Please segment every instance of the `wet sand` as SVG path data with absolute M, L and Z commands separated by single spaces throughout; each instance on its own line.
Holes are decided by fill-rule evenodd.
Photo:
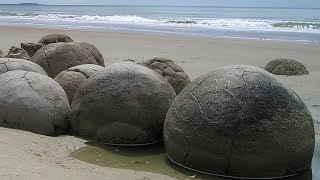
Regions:
M 138 60 L 146 57 L 159 56 L 167 57 L 172 59 L 185 70 L 192 80 L 214 69 L 222 66 L 236 64 L 244 64 L 263 67 L 271 60 L 275 58 L 294 58 L 305 64 L 311 75 L 287 77 L 283 76 L 278 76 L 281 80 L 290 86 L 303 100 L 307 105 L 313 116 L 317 134 L 320 134 L 320 65 L 319 61 L 320 49 L 320 45 L 308 44 L 301 44 L 271 41 L 237 40 L 194 38 L 117 33 L 72 31 L 8 27 L 0 27 L 0 50 L 6 53 L 12 45 L 19 46 L 21 42 L 36 42 L 42 37 L 50 33 L 65 33 L 72 37 L 75 41 L 85 41 L 94 44 L 102 53 L 105 59 L 107 65 L 115 62 L 119 62 L 126 59 L 133 59 Z M 70 155 L 73 151 L 85 146 L 83 140 L 69 136 L 66 136 L 54 138 L 42 136 L 22 131 L 0 128 L 0 179 L 58 179 L 56 178 L 69 179 L 73 178 L 82 179 L 124 179 L 170 179 L 169 177 L 158 174 L 129 170 L 115 169 L 93 165 L 73 159 Z

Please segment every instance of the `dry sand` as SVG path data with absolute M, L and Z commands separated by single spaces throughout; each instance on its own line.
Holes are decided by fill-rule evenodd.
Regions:
M 311 75 L 293 77 L 277 76 L 284 82 L 290 86 L 304 101 L 307 105 L 313 116 L 316 129 L 316 133 L 320 134 L 320 46 L 312 44 L 303 44 L 269 41 L 235 40 L 194 38 L 116 33 L 70 31 L 66 30 L 54 30 L 8 27 L 0 27 L 0 50 L 7 52 L 9 48 L 13 45 L 19 46 L 20 42 L 36 42 L 43 36 L 50 33 L 65 33 L 69 35 L 76 41 L 85 41 L 96 45 L 103 55 L 107 65 L 127 59 L 133 59 L 138 60 L 146 57 L 161 56 L 174 59 L 187 73 L 193 79 L 214 69 L 222 66 L 234 64 L 244 64 L 262 67 L 266 65 L 272 59 L 281 57 L 296 59 L 305 64 Z M 22 131 L 0 128 L 0 179 L 149 179 L 170 179 L 169 177 L 158 174 L 125 170 L 105 168 L 89 164 L 75 160 L 70 157 L 70 153 L 77 149 L 84 147 L 84 140 L 69 136 L 59 137 L 53 138 Z

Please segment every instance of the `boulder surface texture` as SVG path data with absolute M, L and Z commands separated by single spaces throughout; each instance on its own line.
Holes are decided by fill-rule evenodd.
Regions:
M 154 70 L 165 78 L 172 86 L 175 90 L 176 94 L 178 94 L 190 83 L 190 79 L 188 75 L 184 72 L 182 68 L 181 68 L 171 60 L 166 58 L 165 58 L 156 57 L 151 59 L 138 62 L 138 64 L 148 67 Z
M 174 101 L 167 114 L 164 129 L 164 143 L 167 156 L 174 162 L 180 165 L 200 171 L 227 176 L 251 178 L 264 178 L 281 177 L 295 174 L 310 168 L 315 142 L 315 136 L 313 120 L 309 111 L 301 99 L 289 88 L 268 72 L 256 67 L 238 65 L 220 68 L 191 82 L 178 96 Z
M 32 58 L 31 57 L 31 61 L 36 63 L 42 67 L 47 73 L 49 77 L 54 78 L 61 72 L 71 67 L 83 64 L 98 64 L 95 58 L 88 51 L 77 44 L 75 43 L 54 43 L 45 46 L 36 52 Z
M 22 59 L 8 58 L 0 58 L 0 74 L 6 73 L 6 72 L 10 71 L 21 70 L 35 72 L 42 74 L 47 76 L 47 75 L 43 68 L 37 64 L 27 60 Z
M 101 71 L 105 69 L 104 67 L 98 65 L 90 64 L 85 64 L 73 67 L 72 67 L 62 72 L 56 76 L 55 81 L 58 82 L 65 91 L 68 97 L 70 103 L 71 105 L 74 95 L 81 85 L 91 76 L 98 71 Z
M 265 70 L 273 74 L 280 75 L 294 76 L 301 75 L 309 74 L 309 73 L 306 67 L 301 63 L 295 60 L 291 59 L 285 59 L 281 58 L 283 59 L 276 59 L 270 62 L 266 65 Z
M 63 42 L 73 42 L 73 41 L 68 35 L 62 34 L 50 34 L 46 36 L 44 36 L 40 41 L 39 39 L 39 43 L 46 45 L 54 43 Z
M 64 134 L 67 132 L 70 126 L 68 121 L 70 110 L 69 102 L 66 95 L 61 86 L 52 79 L 47 76 L 42 75 L 38 73 L 16 70 L 18 71 L 11 71 L 0 75 L 0 126 L 24 130 L 39 134 L 52 136 Z
M 157 142 L 163 140 L 163 125 L 166 113 L 176 95 L 170 84 L 161 76 L 152 70 L 142 66 L 132 63 L 116 63 L 106 68 L 106 70 L 97 72 L 84 82 L 75 95 L 71 106 L 72 108 L 70 123 L 73 133 L 82 137 L 105 143 L 119 145 L 143 145 Z
M 77 42 L 77 44 L 81 46 L 83 48 L 87 49 L 94 57 L 99 65 L 104 66 L 105 66 L 104 59 L 102 55 L 98 49 L 93 45 L 86 42 Z

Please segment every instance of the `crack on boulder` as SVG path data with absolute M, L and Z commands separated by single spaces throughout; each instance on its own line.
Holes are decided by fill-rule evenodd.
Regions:
M 71 69 L 73 70 L 69 70 L 71 71 L 80 73 L 86 77 L 87 79 L 91 76 L 89 75 L 88 74 L 84 72 L 79 69 Z
M 48 69 L 49 72 L 51 77 L 53 75 L 52 70 L 50 65 L 49 60 L 47 57 L 46 50 L 47 50 L 45 46 L 43 48 L 43 53 L 45 57 L 46 63 L 47 61 Z
M 31 89 L 35 91 L 39 94 L 46 98 L 47 100 L 54 101 L 54 100 L 49 98 L 43 94 L 43 93 L 36 89 L 31 85 L 32 81 L 31 83 L 28 78 L 25 76 L 30 72 L 28 72 L 22 77 L 24 78 L 28 81 L 27 82 Z
M 244 105 L 243 105 L 244 107 L 242 111 L 242 113 L 239 120 L 239 125 L 235 127 L 239 127 L 236 130 L 236 131 L 232 140 L 230 151 L 228 158 L 226 173 L 227 174 L 229 174 L 231 162 L 232 156 L 234 150 L 234 146 L 236 139 L 237 136 L 240 131 L 240 130 L 242 126 L 242 121 L 244 117 L 244 115 L 247 109 L 247 106 L 248 94 L 247 94 Z M 245 71 L 246 73 L 245 69 L 241 69 L 244 71 L 241 76 L 242 79 L 246 86 L 247 88 L 248 83 L 246 81 L 244 77 Z

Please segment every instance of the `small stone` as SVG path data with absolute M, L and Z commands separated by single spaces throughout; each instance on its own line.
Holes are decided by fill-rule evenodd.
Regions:
M 10 58 L 14 58 L 21 59 L 30 60 L 30 57 L 27 52 L 23 49 L 19 47 L 13 46 L 12 46 L 9 51 L 6 57 Z
M 25 50 L 29 56 L 30 57 L 31 57 L 40 49 L 45 45 L 41 43 L 21 43 L 21 48 Z

